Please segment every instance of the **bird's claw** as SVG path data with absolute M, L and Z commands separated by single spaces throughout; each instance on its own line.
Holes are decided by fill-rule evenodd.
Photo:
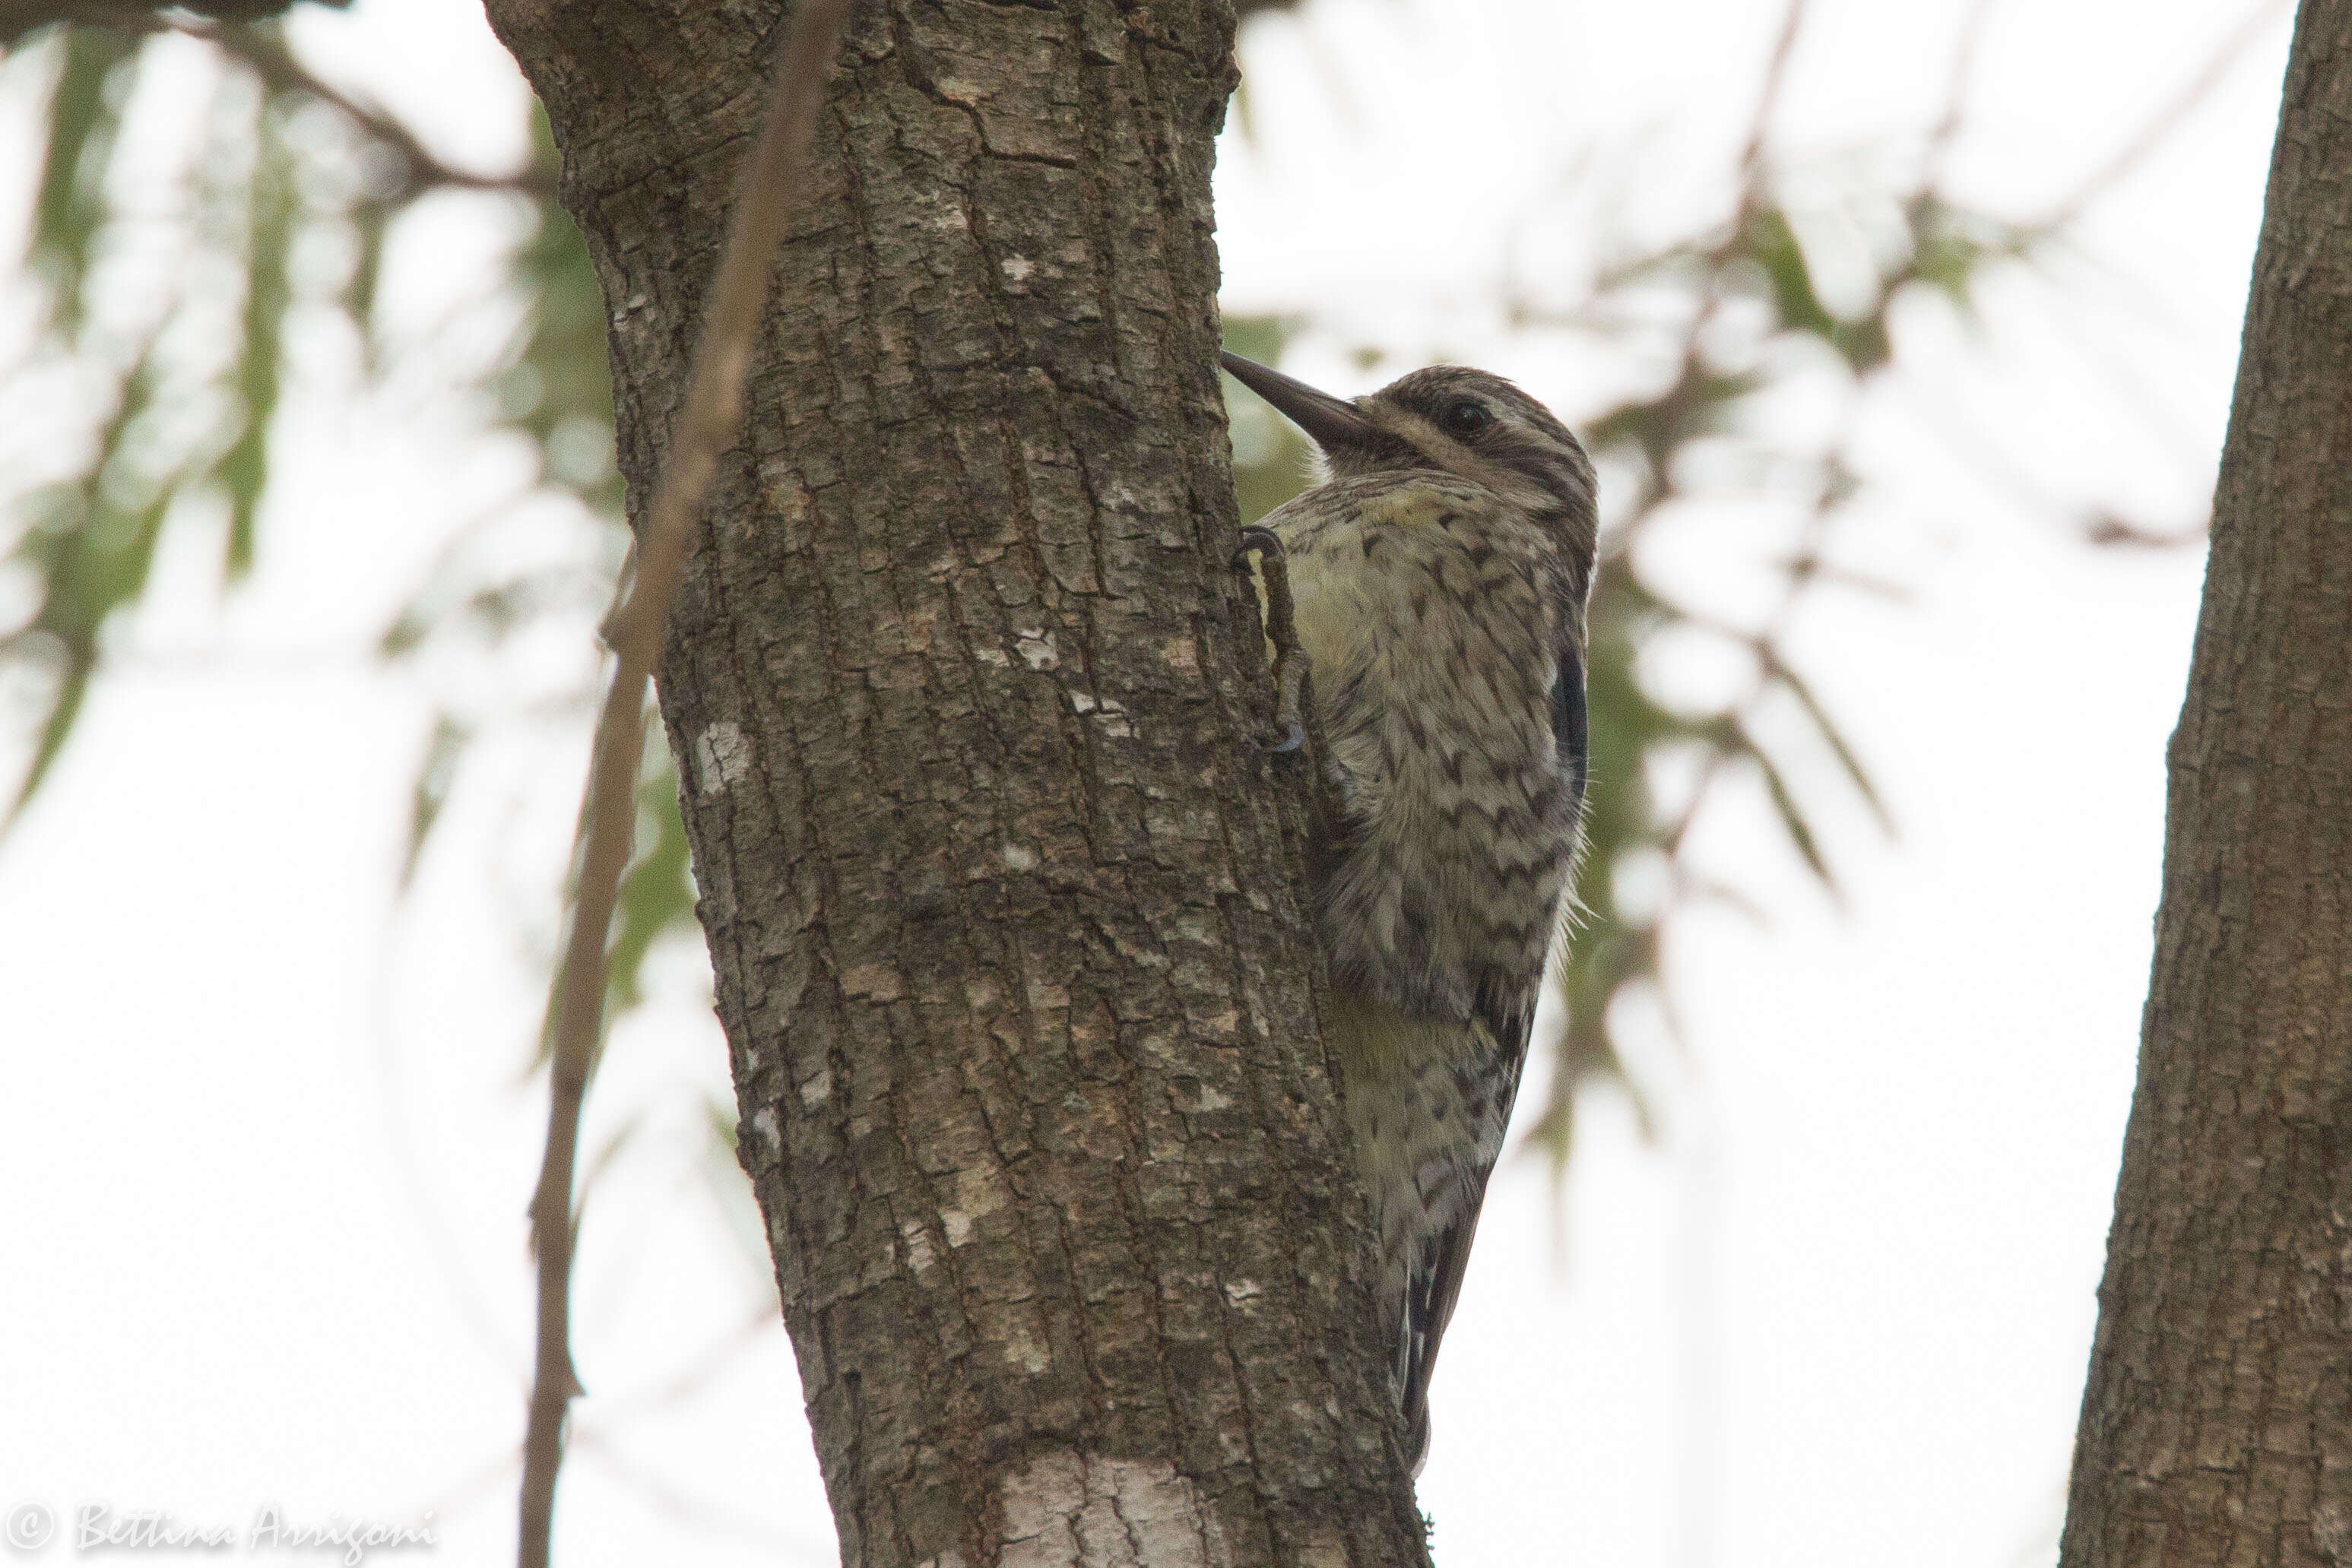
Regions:
M 1276 717 L 1285 735 L 1279 742 L 1270 743 L 1269 748 L 1277 753 L 1294 752 L 1305 743 L 1306 732 L 1302 709 L 1304 681 L 1308 663 L 1305 651 L 1293 643 L 1279 651 L 1276 671 L 1279 697 Z
M 1231 560 L 1235 570 L 1246 570 L 1250 556 L 1260 556 L 1265 585 L 1265 632 L 1276 653 L 1275 674 L 1279 693 L 1276 718 L 1281 736 L 1260 743 L 1276 754 L 1299 750 L 1307 738 L 1301 702 L 1308 660 L 1297 637 L 1285 546 L 1272 528 L 1255 524 L 1240 530 L 1240 542 Z
M 1246 570 L 1248 559 L 1253 554 L 1261 554 L 1272 560 L 1280 561 L 1286 559 L 1286 553 L 1280 538 L 1274 530 L 1262 525 L 1252 525 L 1240 529 L 1240 541 L 1229 562 L 1236 570 Z

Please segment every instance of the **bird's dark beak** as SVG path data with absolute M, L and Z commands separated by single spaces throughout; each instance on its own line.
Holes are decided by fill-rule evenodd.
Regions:
M 1300 428 L 1328 453 L 1336 447 L 1362 446 L 1374 441 L 1378 428 L 1352 403 L 1322 392 L 1272 369 L 1227 351 L 1221 356 L 1225 370 Z

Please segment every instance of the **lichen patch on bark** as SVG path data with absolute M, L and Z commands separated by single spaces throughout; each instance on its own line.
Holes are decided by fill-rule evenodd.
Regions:
M 1197 1490 L 1165 1463 L 1062 1453 L 1045 1456 L 1007 1477 L 1003 1497 L 1003 1568 L 1234 1568 L 1221 1530 L 1203 1506 Z

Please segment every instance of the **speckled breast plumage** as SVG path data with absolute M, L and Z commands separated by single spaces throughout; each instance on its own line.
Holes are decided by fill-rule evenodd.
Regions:
M 1323 858 L 1318 909 L 1339 1004 L 1329 1032 L 1340 1062 L 1359 1167 L 1381 1232 L 1399 1384 L 1423 1444 L 1423 1335 L 1441 1332 L 1461 1272 L 1433 1253 L 1465 1248 L 1510 1113 L 1549 949 L 1557 930 L 1578 834 L 1580 755 L 1564 756 L 1556 724 L 1558 683 L 1583 680 L 1574 663 L 1580 599 L 1562 538 L 1481 486 L 1445 473 L 1410 472 L 1367 474 L 1321 486 L 1265 519 L 1284 542 L 1297 618 L 1348 823 Z M 1448 1299 L 1414 1303 L 1411 1285 L 1439 1281 Z

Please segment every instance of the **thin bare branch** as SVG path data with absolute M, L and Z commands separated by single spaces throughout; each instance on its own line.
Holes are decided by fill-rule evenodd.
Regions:
M 686 392 L 640 536 L 634 577 L 606 624 L 616 664 L 596 732 L 575 857 L 579 879 L 557 990 L 547 1149 L 530 1214 L 539 1265 L 539 1339 L 520 1502 L 521 1568 L 544 1568 L 549 1561 L 554 1494 L 570 1400 L 578 1388 L 569 1349 L 570 1289 L 574 1235 L 572 1195 L 582 1106 L 603 1019 L 610 926 L 632 842 L 636 774 L 643 748 L 646 685 L 663 643 L 683 562 L 720 459 L 738 437 L 743 396 L 779 243 L 803 188 L 826 80 L 852 0 L 809 0 L 796 11 L 779 53 L 762 130 L 739 173 L 730 229 L 707 304 Z
M 1761 168 L 1769 130 L 1806 13 L 1806 0 L 1790 0 L 1780 34 L 1766 68 L 1758 101 L 1738 163 L 1743 183 L 1743 207 L 1752 202 L 1756 189 L 1755 177 Z
M 169 23 L 156 13 L 170 11 L 210 21 L 256 22 L 272 18 L 290 8 L 291 0 L 180 0 L 177 5 L 159 4 L 154 0 L 6 0 L 0 6 L 0 45 L 9 44 L 32 30 L 57 23 L 111 26 L 147 32 Z M 346 6 L 350 0 L 321 0 L 322 5 Z
M 1963 19 L 1955 48 L 1943 111 L 1929 132 L 1921 186 L 1932 190 L 1938 183 L 1945 160 L 1962 126 L 1968 89 L 1972 81 L 1983 36 L 1992 6 L 1991 0 L 1975 0 Z
M 1726 263 L 1742 246 L 1761 203 L 1766 177 L 1765 154 L 1770 126 L 1806 12 L 1806 0 L 1790 0 L 1780 32 L 1767 64 L 1748 130 L 1737 165 L 1738 193 L 1734 213 L 1720 242 L 1705 256 L 1706 269 L 1700 298 L 1684 335 L 1674 386 L 1654 402 L 1662 409 L 1696 393 L 1707 374 L 1702 353 L 1703 342 L 1722 308 L 1727 291 Z
M 247 23 L 227 24 L 176 10 L 159 13 L 143 6 L 111 4 L 105 0 L 55 5 L 40 20 L 151 34 L 175 33 L 210 43 L 254 70 L 267 87 L 309 96 L 335 110 L 368 137 L 391 148 L 406 164 L 412 186 L 438 186 L 523 194 L 551 200 L 557 194 L 552 177 L 534 168 L 511 174 L 487 174 L 450 165 L 431 152 L 400 119 L 319 77 L 276 38 Z
M 2292 0 L 2259 0 L 2218 51 L 2141 130 L 2035 226 L 2047 231 L 2065 226 L 2094 201 L 2138 165 L 2221 85 L 2242 55 L 2274 26 L 2293 12 Z
M 392 148 L 406 164 L 413 185 L 514 193 L 551 200 L 557 194 L 551 174 L 532 167 L 510 175 L 485 174 L 452 166 L 429 151 L 408 127 L 391 113 L 325 81 L 300 61 L 279 40 L 249 26 L 224 26 L 185 17 L 165 20 L 165 27 L 210 41 L 253 69 L 268 87 L 313 98 L 338 111 L 368 137 Z

